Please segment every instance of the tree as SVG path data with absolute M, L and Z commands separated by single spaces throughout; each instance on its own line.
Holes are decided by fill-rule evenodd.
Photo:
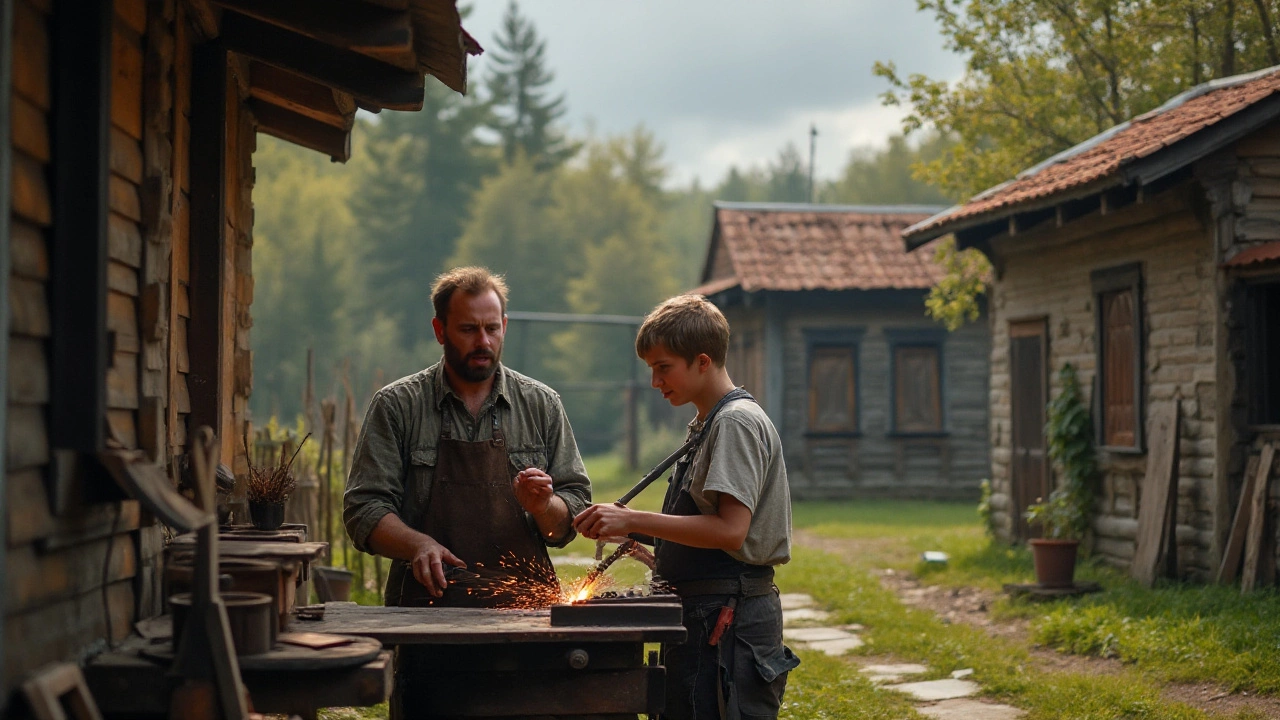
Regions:
M 891 88 L 883 97 L 887 104 L 909 106 L 903 129 L 909 132 L 929 127 L 957 140 L 955 146 L 920 167 L 920 177 L 955 199 L 965 198 L 1014 176 L 1017 172 L 1132 117 L 1148 111 L 1175 94 L 1207 80 L 1280 63 L 1270 19 L 1277 17 L 1277 0 L 995 0 L 917 0 L 920 10 L 934 12 L 948 48 L 966 57 L 965 75 L 954 84 L 917 74 L 902 78 L 892 63 L 876 63 L 875 72 L 889 81 Z
M 564 96 L 549 97 L 548 86 L 554 81 L 554 74 L 545 65 L 546 42 L 539 38 L 532 22 L 520 15 L 517 4 L 512 0 L 504 17 L 501 29 L 494 39 L 495 48 L 490 51 L 491 64 L 485 81 L 494 115 L 491 121 L 501 138 L 504 160 L 511 164 L 520 152 L 531 160 L 537 169 L 544 170 L 557 166 L 575 154 L 577 146 L 568 142 L 555 126 L 566 112 Z
M 768 200 L 774 202 L 795 202 L 800 203 L 809 202 L 808 168 L 794 143 L 788 143 L 780 152 L 775 162 L 769 166 L 768 181 Z
M 935 133 L 924 137 L 917 146 L 900 134 L 890 137 L 887 146 L 879 149 L 861 148 L 852 151 L 840 178 L 821 187 L 818 195 L 822 202 L 840 204 L 945 204 L 949 200 L 940 190 L 916 178 L 913 172 L 913 166 L 938 159 L 952 143 L 946 138 Z

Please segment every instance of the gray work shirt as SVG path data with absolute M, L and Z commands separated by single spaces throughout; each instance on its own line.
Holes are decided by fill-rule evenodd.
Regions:
M 344 495 L 343 523 L 355 547 L 369 553 L 368 537 L 385 514 L 394 513 L 410 528 L 421 529 L 429 501 L 441 430 L 442 410 L 449 402 L 453 437 L 468 441 L 481 441 L 492 437 L 493 413 L 498 413 L 498 424 L 505 437 L 511 464 L 511 475 L 532 465 L 552 476 L 554 492 L 566 503 L 571 518 L 583 510 L 591 501 L 589 481 L 569 423 L 558 394 L 545 385 L 499 364 L 491 393 L 474 418 L 446 381 L 441 361 L 420 372 L 390 384 L 373 396 L 355 449 Z M 543 540 L 552 546 L 562 547 L 575 537 L 572 527 L 564 537 Z M 526 512 L 526 521 L 540 537 L 533 518 Z

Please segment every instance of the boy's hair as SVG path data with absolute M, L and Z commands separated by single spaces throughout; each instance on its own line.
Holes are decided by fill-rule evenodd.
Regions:
M 493 274 L 485 267 L 469 266 L 451 269 L 437 276 L 431 292 L 431 300 L 436 318 L 446 323 L 449 305 L 454 292 L 460 290 L 469 295 L 479 295 L 490 290 L 496 292 L 500 301 L 502 312 L 505 316 L 508 294 L 508 287 L 503 276 Z
M 660 345 L 690 363 L 700 354 L 707 354 L 716 366 L 721 367 L 725 365 L 730 335 L 729 323 L 721 311 L 702 295 L 679 295 L 671 298 L 660 304 L 646 316 L 638 332 L 636 340 L 636 353 L 642 357 Z

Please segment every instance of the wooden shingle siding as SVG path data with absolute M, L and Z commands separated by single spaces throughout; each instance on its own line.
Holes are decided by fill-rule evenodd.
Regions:
M 784 293 L 778 301 L 785 303 L 784 408 L 781 432 L 793 495 L 799 498 L 916 498 L 976 500 L 980 481 L 990 473 L 987 443 L 987 374 L 989 350 L 988 331 L 984 323 L 972 324 L 945 336 L 942 355 L 944 395 L 941 399 L 944 432 L 937 437 L 895 436 L 892 420 L 894 397 L 891 366 L 893 360 L 888 332 L 913 329 L 938 330 L 938 326 L 923 315 L 922 291 L 856 291 L 805 297 L 804 293 Z M 809 359 L 806 355 L 806 332 L 836 331 L 852 327 L 862 328 L 855 363 L 857 375 L 857 432 L 843 437 L 809 433 Z

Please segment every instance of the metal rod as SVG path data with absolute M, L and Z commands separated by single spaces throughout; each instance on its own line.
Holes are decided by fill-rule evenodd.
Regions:
M 698 439 L 696 435 L 687 441 L 678 449 L 660 463 L 647 474 L 632 488 L 615 503 L 625 505 L 647 487 L 697 443 Z
M 507 316 L 509 320 L 540 322 L 604 324 L 639 326 L 643 323 L 644 318 L 640 316 L 557 313 L 520 311 L 508 311 Z

